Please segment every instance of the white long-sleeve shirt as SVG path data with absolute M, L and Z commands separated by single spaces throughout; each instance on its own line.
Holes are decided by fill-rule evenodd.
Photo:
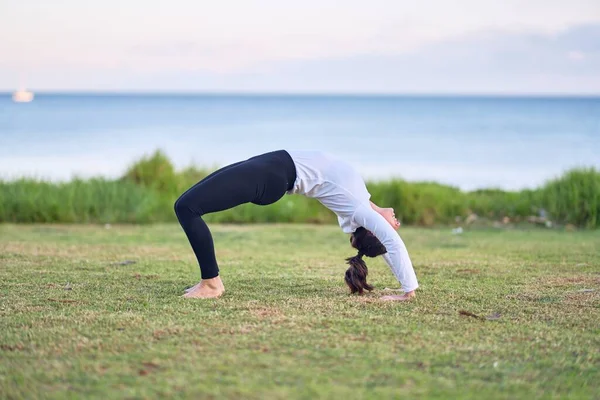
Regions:
M 388 252 L 382 256 L 400 283 L 405 293 L 417 289 L 418 284 L 412 264 L 405 245 L 399 235 L 385 219 L 382 215 L 373 210 L 370 204 L 370 195 L 361 176 L 351 165 L 328 154 L 316 151 L 288 151 L 295 163 L 297 176 L 293 189 L 287 194 L 299 194 L 316 199 L 337 215 L 339 224 L 345 233 L 352 233 L 360 226 L 372 232 L 385 247 Z

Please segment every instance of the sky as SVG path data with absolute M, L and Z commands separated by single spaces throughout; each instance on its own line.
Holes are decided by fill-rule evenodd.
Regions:
M 0 0 L 0 90 L 11 91 L 21 86 L 41 91 L 127 91 L 404 93 L 600 94 L 600 0 L 434 0 L 407 1 L 401 0 L 305 0 L 298 2 L 277 0 L 219 1 L 189 0 L 107 0 L 100 2 L 77 0 Z

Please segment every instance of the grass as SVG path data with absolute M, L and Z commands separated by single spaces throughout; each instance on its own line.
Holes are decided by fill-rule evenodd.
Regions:
M 134 162 L 124 173 L 120 179 L 114 180 L 103 178 L 79 179 L 58 183 L 29 178 L 0 182 L 0 223 L 154 223 L 176 222 L 173 204 L 182 193 L 210 173 L 212 169 L 199 169 L 192 166 L 177 172 L 169 159 L 159 150 Z M 593 168 L 575 168 L 535 189 L 508 191 L 489 189 L 465 192 L 453 187 L 433 182 L 408 182 L 398 178 L 367 183 L 373 202 L 395 208 L 397 215 L 405 225 L 431 226 L 448 225 L 478 217 L 478 225 L 501 221 L 519 226 L 527 222 L 565 226 L 570 225 L 592 229 L 600 228 L 600 172 Z M 208 216 L 208 221 L 226 223 L 285 223 L 289 222 L 308 223 L 334 223 L 337 217 L 313 199 L 297 196 L 286 197 L 269 207 L 259 207 L 249 204 Z
M 179 298 L 185 287 L 195 283 L 199 273 L 181 228 L 175 225 L 118 226 L 60 225 L 4 225 L 0 225 L 0 398 L 155 398 L 162 397 L 271 399 L 345 398 L 350 399 L 384 398 L 561 399 L 595 398 L 600 392 L 600 232 L 477 230 L 454 236 L 447 230 L 404 228 L 401 233 L 411 253 L 421 286 L 416 300 L 408 304 L 379 302 L 378 297 L 399 286 L 381 259 L 370 260 L 370 282 L 377 286 L 374 294 L 350 297 L 343 283 L 344 257 L 351 255 L 346 236 L 333 226 L 281 225 L 217 225 L 213 227 L 226 293 L 220 300 L 196 301 Z

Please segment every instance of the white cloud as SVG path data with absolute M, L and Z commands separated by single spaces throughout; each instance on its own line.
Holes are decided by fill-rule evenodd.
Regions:
M 176 0 L 168 2 L 132 0 L 126 2 L 110 0 L 94 5 L 73 0 L 50 3 L 39 0 L 0 3 L 0 70 L 0 89 L 16 87 L 15 76 L 26 71 L 38 88 L 100 88 L 95 82 L 110 81 L 118 89 L 118 82 L 129 80 L 129 74 L 155 76 L 184 72 L 237 75 L 266 74 L 277 70 L 282 63 L 302 63 L 314 61 L 358 57 L 390 57 L 415 52 L 438 43 L 447 43 L 466 37 L 474 37 L 482 32 L 501 32 L 518 35 L 535 34 L 558 35 L 567 28 L 585 23 L 600 22 L 600 4 L 595 0 L 463 0 L 456 2 L 441 0 L 372 0 L 367 3 L 359 0 L 308 0 L 301 2 L 223 0 L 209 3 L 186 0 Z M 577 61 L 576 51 L 587 54 L 587 48 L 564 49 L 563 58 Z M 294 82 L 281 82 L 281 91 Z
M 585 53 L 580 51 L 569 51 L 567 54 L 568 59 L 569 59 L 576 62 L 581 61 L 585 59 Z

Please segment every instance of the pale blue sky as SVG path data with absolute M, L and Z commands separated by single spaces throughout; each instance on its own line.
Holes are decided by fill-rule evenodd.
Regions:
M 379 0 L 359 1 L 305 0 L 301 2 L 279 1 L 201 1 L 107 0 L 100 2 L 65 0 L 3 0 L 0 8 L 0 90 L 11 90 L 22 84 L 35 90 L 182 91 L 450 93 L 600 93 L 600 0 L 423 0 L 419 1 Z

